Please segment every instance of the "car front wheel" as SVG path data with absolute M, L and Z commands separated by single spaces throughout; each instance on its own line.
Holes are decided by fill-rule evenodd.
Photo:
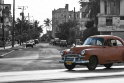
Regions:
M 95 70 L 98 64 L 98 60 L 96 56 L 91 56 L 93 57 L 90 57 L 88 65 L 87 63 L 87 68 L 90 70 Z
M 69 70 L 73 70 L 71 69 L 75 68 L 75 64 L 67 65 L 69 64 L 64 63 L 65 68 Z

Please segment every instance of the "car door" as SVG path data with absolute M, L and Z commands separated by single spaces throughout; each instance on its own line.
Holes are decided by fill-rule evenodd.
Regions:
M 117 48 L 117 46 L 114 46 L 113 43 L 115 43 L 116 40 L 112 39 L 109 39 L 105 41 L 106 43 L 103 51 L 105 52 L 103 54 L 105 63 L 112 63 L 117 61 L 117 56 L 116 56 L 118 51 Z
M 121 40 L 116 39 L 116 43 L 117 43 L 116 47 L 116 51 L 117 51 L 115 56 L 116 56 L 117 61 L 120 62 L 124 61 L 124 46 Z

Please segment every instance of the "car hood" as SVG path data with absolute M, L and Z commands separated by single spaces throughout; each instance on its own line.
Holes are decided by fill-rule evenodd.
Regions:
M 87 49 L 91 48 L 89 49 L 94 48 L 98 48 L 100 46 L 96 46 L 86 45 L 77 45 L 73 47 L 70 49 L 71 52 L 75 54 L 76 52 L 76 54 L 80 54 L 81 51 L 85 49 Z

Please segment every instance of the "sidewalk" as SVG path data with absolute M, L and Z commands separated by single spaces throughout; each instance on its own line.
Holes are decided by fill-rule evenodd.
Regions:
M 6 46 L 5 49 L 3 48 L 5 47 L 0 47 L 0 50 L 5 50 L 8 49 L 12 48 L 12 46 Z M 19 44 L 15 44 L 13 48 L 21 46 Z
M 15 44 L 14 47 L 10 46 L 6 46 L 4 50 L 4 47 L 0 47 L 0 59 L 2 55 L 3 56 L 10 52 L 15 51 L 13 50 L 17 50 L 25 47 L 21 45 L 21 47 L 19 44 Z

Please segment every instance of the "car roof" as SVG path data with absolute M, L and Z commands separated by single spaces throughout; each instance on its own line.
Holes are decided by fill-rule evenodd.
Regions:
M 124 40 L 120 37 L 112 35 L 96 35 L 92 36 L 89 37 L 91 37 L 98 38 L 96 37 L 100 38 L 104 38 L 105 40 L 110 39 L 116 39 L 120 40 L 123 44 L 124 46 Z
M 110 38 L 121 39 L 120 37 L 112 35 L 95 35 L 93 36 L 89 36 L 92 37 L 98 37 L 107 39 Z

